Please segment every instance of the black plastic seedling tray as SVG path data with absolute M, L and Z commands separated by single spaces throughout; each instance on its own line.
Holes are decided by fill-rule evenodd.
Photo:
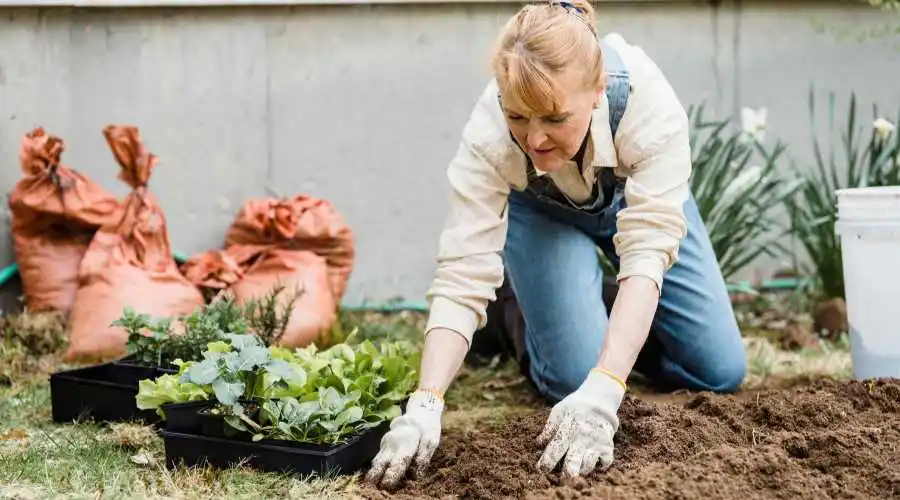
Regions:
M 304 475 L 315 473 L 320 475 L 339 474 L 351 474 L 366 467 L 376 455 L 380 447 L 380 440 L 389 428 L 389 421 L 379 426 L 361 433 L 344 443 L 334 446 L 304 444 L 285 441 L 267 440 L 253 442 L 183 433 L 159 431 L 164 440 L 167 466 L 174 468 L 183 465 L 188 467 L 209 465 L 214 467 L 225 468 L 241 464 L 268 472 L 284 472 Z
M 138 387 L 140 379 L 154 379 L 165 374 L 174 374 L 178 372 L 178 369 L 174 367 L 161 367 L 151 366 L 135 363 L 133 356 L 129 356 L 112 362 L 113 367 L 113 375 L 115 378 L 115 382 L 130 386 Z
M 139 420 L 149 424 L 154 424 L 160 420 L 158 415 L 152 410 L 139 410 L 136 405 L 137 386 L 122 384 L 117 377 L 118 372 L 112 362 L 95 366 L 54 373 L 50 377 L 52 416 L 54 422 L 68 422 L 85 420 L 104 421 L 122 421 Z
M 164 404 L 161 408 L 165 416 L 165 430 L 177 433 L 190 433 L 195 434 L 200 433 L 201 427 L 201 419 L 198 413 L 200 410 L 215 404 L 215 400 L 202 400 L 183 403 L 176 403 Z
M 53 421 L 58 422 L 68 422 L 89 419 L 96 421 L 118 421 L 139 420 L 149 424 L 157 424 L 161 419 L 153 410 L 138 410 L 135 400 L 141 379 L 154 379 L 164 374 L 178 372 L 175 368 L 163 368 L 136 364 L 130 356 L 122 359 L 94 366 L 53 373 L 50 378 Z

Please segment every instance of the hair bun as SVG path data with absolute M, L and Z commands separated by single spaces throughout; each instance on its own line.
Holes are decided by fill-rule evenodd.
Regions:
M 587 24 L 594 33 L 596 33 L 595 11 L 590 2 L 585 0 L 549 0 L 548 5 L 552 7 L 561 7 L 571 11 Z

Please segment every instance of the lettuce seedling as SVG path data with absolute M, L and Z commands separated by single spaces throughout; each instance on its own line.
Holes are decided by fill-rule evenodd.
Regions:
M 183 381 L 182 376 L 192 363 L 177 359 L 172 363 L 180 368 L 178 374 L 164 374 L 155 379 L 144 379 L 139 381 L 139 389 L 136 399 L 136 407 L 142 410 L 154 409 L 160 417 L 165 418 L 165 415 L 161 407 L 166 404 L 181 403 L 206 400 L 212 395 L 212 391 L 203 386 Z
M 315 398 L 301 402 L 294 398 L 284 398 L 276 400 L 268 400 L 263 403 L 260 412 L 260 421 L 262 425 L 256 429 L 253 440 L 258 441 L 264 438 L 280 440 L 289 440 L 317 444 L 334 444 L 344 441 L 347 437 L 380 424 L 376 421 L 366 421 L 363 408 L 360 403 L 361 392 L 356 391 L 346 394 L 342 394 L 332 387 L 319 387 L 314 394 Z

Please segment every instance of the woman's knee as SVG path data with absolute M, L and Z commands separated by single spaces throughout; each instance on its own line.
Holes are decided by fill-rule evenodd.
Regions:
M 748 365 L 747 357 L 740 329 L 732 313 L 718 322 L 718 332 L 710 335 L 710 342 L 708 358 L 710 359 L 701 371 L 702 377 L 707 389 L 714 392 L 732 392 L 738 390 L 743 383 L 747 373 Z
M 569 359 L 547 362 L 550 360 L 530 360 L 530 374 L 533 382 L 538 391 L 543 396 L 552 402 L 557 402 L 578 389 L 596 363 L 597 358 L 574 354 Z
M 689 359 L 684 359 L 679 363 L 670 358 L 673 365 L 678 363 L 679 367 L 670 366 L 668 371 L 672 372 L 676 379 L 681 379 L 689 388 L 714 392 L 733 392 L 739 389 L 745 379 L 748 368 L 748 361 L 739 330 L 730 328 L 724 328 L 713 334 L 707 334 L 708 343 L 701 348 L 697 349 Z
M 747 371 L 747 361 L 745 355 L 731 354 L 722 357 L 720 361 L 712 365 L 705 367 L 699 378 L 702 385 L 702 389 L 714 392 L 734 392 L 738 390 L 743 383 L 745 379 Z

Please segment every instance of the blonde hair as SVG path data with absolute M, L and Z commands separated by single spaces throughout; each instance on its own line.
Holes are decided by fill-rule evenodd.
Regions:
M 601 81 L 603 70 L 602 57 L 597 37 L 594 10 L 588 1 L 574 0 L 566 4 L 554 1 L 524 6 L 504 27 L 497 40 L 491 62 L 491 66 L 506 105 L 541 114 L 559 114 L 559 95 L 548 75 L 560 73 L 571 67 L 583 68 L 585 88 L 593 88 Z

